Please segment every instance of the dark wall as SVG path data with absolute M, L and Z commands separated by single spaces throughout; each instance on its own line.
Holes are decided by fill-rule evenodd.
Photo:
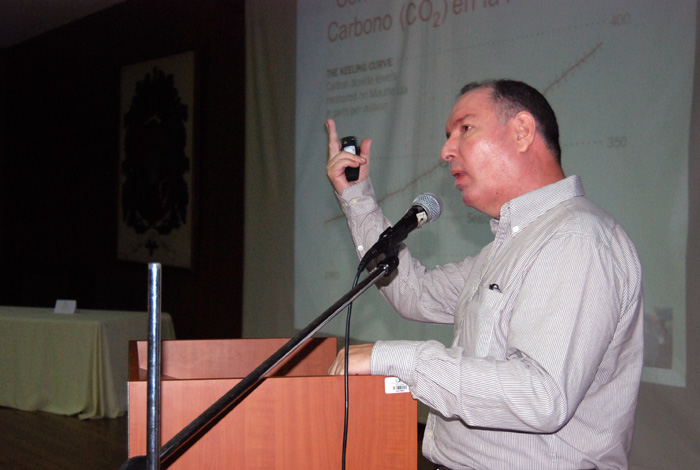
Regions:
M 4 173 L 3 172 L 4 159 L 2 158 L 5 153 L 6 117 L 5 111 L 7 108 L 7 81 L 8 77 L 7 68 L 7 50 L 3 49 L 0 49 L 0 174 Z M 0 202 L 0 249 L 2 246 L 2 226 L 3 214 L 2 212 L 3 206 Z
M 120 67 L 194 49 L 197 63 L 194 156 L 195 260 L 193 270 L 163 267 L 162 309 L 173 316 L 178 338 L 240 337 L 242 296 L 244 160 L 244 0 L 131 0 L 6 50 L 0 54 L 0 103 L 2 111 L 0 139 L 0 305 L 53 306 L 57 298 L 77 299 L 79 308 L 142 310 L 147 308 L 147 265 L 117 260 L 117 209 L 120 107 Z

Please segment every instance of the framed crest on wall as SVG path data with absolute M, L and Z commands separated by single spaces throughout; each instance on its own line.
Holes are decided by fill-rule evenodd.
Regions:
M 126 66 L 121 69 L 120 140 L 119 164 L 118 215 L 118 260 L 155 263 L 191 269 L 193 260 L 193 220 L 194 212 L 193 189 L 193 142 L 195 86 L 195 53 L 191 51 L 158 59 Z

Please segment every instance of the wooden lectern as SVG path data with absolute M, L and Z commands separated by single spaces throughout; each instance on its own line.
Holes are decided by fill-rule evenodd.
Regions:
M 196 469 L 218 470 L 243 469 L 325 470 L 341 468 L 344 409 L 344 381 L 342 376 L 326 376 L 327 370 L 336 355 L 338 341 L 334 338 L 312 338 L 305 343 L 271 371 L 264 380 L 169 467 L 175 470 Z M 168 441 L 266 359 L 286 343 L 287 339 L 241 339 L 237 340 L 163 340 L 161 354 L 161 445 Z M 371 376 L 351 376 L 349 380 L 350 398 L 346 469 L 351 470 L 383 469 L 417 470 L 417 405 L 409 393 L 385 393 L 385 377 Z M 131 341 L 130 346 L 129 410 L 129 457 L 147 454 L 147 341 Z

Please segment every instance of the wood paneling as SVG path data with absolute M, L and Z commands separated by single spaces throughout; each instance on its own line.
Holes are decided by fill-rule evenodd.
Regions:
M 40 412 L 29 412 L 0 407 L 0 469 L 15 470 L 117 470 L 127 459 L 127 433 L 128 421 L 126 417 L 121 418 L 83 421 L 76 418 Z M 418 425 L 418 470 L 432 470 L 433 466 L 420 455 L 420 441 L 422 437 L 423 425 Z

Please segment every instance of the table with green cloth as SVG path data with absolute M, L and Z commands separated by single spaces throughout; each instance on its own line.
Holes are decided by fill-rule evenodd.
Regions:
M 0 306 L 0 406 L 32 411 L 38 410 L 67 415 L 77 415 L 80 419 L 122 416 L 127 410 L 128 355 L 128 341 L 149 339 L 149 314 L 145 312 L 134 312 L 95 310 L 79 310 L 72 314 L 60 314 L 49 308 Z M 166 313 L 161 313 L 161 339 L 173 339 L 175 335 L 171 317 Z

